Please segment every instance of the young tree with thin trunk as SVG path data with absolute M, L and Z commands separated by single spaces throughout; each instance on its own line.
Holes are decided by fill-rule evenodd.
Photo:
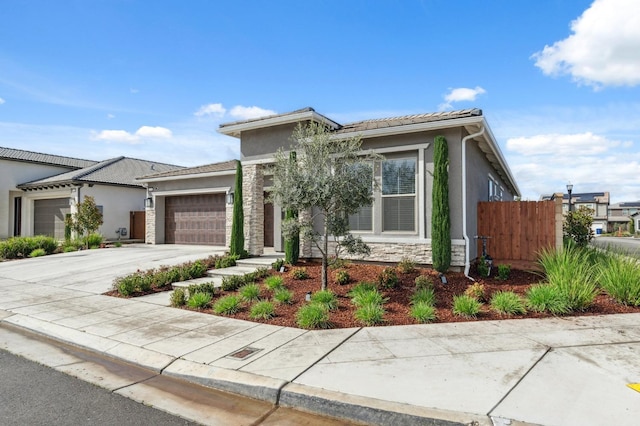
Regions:
M 243 179 L 242 174 L 242 167 L 240 161 L 238 161 L 236 170 L 234 196 L 232 227 L 230 242 L 230 255 L 235 255 L 241 257 L 246 257 L 247 253 L 244 248 L 244 222 L 242 184 Z
M 299 256 L 299 249 L 300 239 L 299 234 L 295 234 L 285 239 L 285 262 L 289 264 L 293 265 L 298 262 Z M 287 209 L 285 215 L 285 221 L 290 221 L 296 219 L 298 215 L 298 211 L 293 209 Z M 296 151 L 291 151 L 289 158 L 290 162 L 295 163 L 296 161 Z
M 451 262 L 450 210 L 449 205 L 448 170 L 449 161 L 448 156 L 448 147 L 446 139 L 442 136 L 436 136 L 434 143 L 434 168 L 433 179 L 432 202 L 433 207 L 432 216 L 432 261 L 434 269 L 442 273 L 447 271 Z
M 288 153 L 281 149 L 275 154 L 274 177 L 272 196 L 273 200 L 285 209 L 309 212 L 310 214 L 299 214 L 297 218 L 290 218 L 284 222 L 282 227 L 285 238 L 290 238 L 299 234 L 303 240 L 311 242 L 321 252 L 322 262 L 322 290 L 327 288 L 327 276 L 329 249 L 329 238 L 333 237 L 338 247 L 347 253 L 355 255 L 365 255 L 369 253 L 369 249 L 359 237 L 355 238 L 349 233 L 348 216 L 357 212 L 363 206 L 371 204 L 373 199 L 372 184 L 372 161 L 377 157 L 373 155 L 363 155 L 361 151 L 361 139 L 357 137 L 342 139 L 337 138 L 322 124 L 312 122 L 305 125 L 299 123 L 292 136 L 292 149 L 298 153 L 297 161 L 291 162 Z
M 94 196 L 85 196 L 83 200 L 76 205 L 76 212 L 70 215 L 65 218 L 66 224 L 71 230 L 75 231 L 77 237 L 84 239 L 88 249 L 88 236 L 97 231 L 99 227 L 103 224 L 103 216 L 95 202 Z

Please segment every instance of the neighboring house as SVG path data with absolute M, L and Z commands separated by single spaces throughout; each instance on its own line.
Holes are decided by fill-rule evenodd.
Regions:
M 571 193 L 571 209 L 574 211 L 583 206 L 593 210 L 593 217 L 592 228 L 595 234 L 598 235 L 609 231 L 609 205 L 610 196 L 609 192 L 591 192 L 589 193 Z M 563 213 L 567 213 L 569 209 L 569 198 L 568 194 L 563 194 L 560 193 L 551 195 L 545 195 L 540 198 L 543 200 L 552 200 L 562 195 Z
M 630 219 L 634 221 L 635 235 L 638 235 L 640 232 L 640 211 L 637 212 L 632 214 Z
M 623 202 L 614 204 L 609 206 L 609 225 L 608 232 L 616 232 L 618 229 L 627 230 L 629 223 L 632 219 L 633 215 L 640 212 L 640 200 L 635 202 Z
M 144 207 L 146 190 L 135 178 L 153 171 L 164 171 L 173 170 L 179 167 L 143 160 L 121 157 L 99 162 L 46 155 L 17 150 L 8 150 L 2 159 L 3 163 L 2 174 L 7 174 L 7 180 L 3 180 L 3 191 L 7 191 L 7 196 L 2 195 L 2 202 L 8 199 L 7 220 L 2 222 L 12 224 L 13 228 L 6 236 L 50 235 L 62 240 L 65 236 L 65 217 L 75 212 L 77 203 L 82 201 L 85 196 L 92 196 L 102 212 L 104 224 L 97 230 L 108 239 L 130 238 L 129 231 L 135 219 L 135 211 L 140 215 L 140 239 L 144 238 Z M 51 163 L 56 161 L 62 165 L 42 167 L 31 173 L 25 171 L 34 169 L 32 162 L 37 159 Z
M 22 213 L 24 204 L 23 200 L 24 192 L 17 188 L 19 184 L 40 179 L 67 172 L 81 169 L 96 164 L 95 161 L 79 159 L 8 148 L 0 147 L 0 239 L 5 239 L 9 237 L 22 235 L 23 225 L 23 218 Z
M 414 115 L 394 118 L 368 120 L 342 125 L 309 108 L 293 112 L 220 125 L 219 132 L 240 139 L 243 186 L 246 248 L 252 255 L 261 255 L 266 246 L 282 252 L 283 246 L 280 226 L 283 213 L 279 206 L 269 203 L 268 194 L 273 183 L 269 168 L 278 149 L 290 150 L 292 132 L 298 123 L 316 122 L 325 124 L 337 138 L 362 137 L 362 150 L 373 150 L 385 157 L 375 168 L 375 179 L 383 181 L 393 174 L 403 181 L 375 193 L 373 206 L 363 208 L 360 213 L 351 217 L 350 223 L 352 232 L 362 237 L 373 250 L 367 260 L 396 262 L 407 256 L 421 263 L 431 264 L 431 233 L 433 149 L 434 138 L 440 134 L 447 139 L 449 148 L 449 199 L 451 214 L 452 265 L 458 267 L 466 266 L 478 255 L 475 242 L 478 201 L 513 200 L 520 192 L 481 110 L 477 109 Z M 232 206 L 224 203 L 225 195 L 234 193 L 235 162 L 226 162 L 168 173 L 146 176 L 140 180 L 153 188 L 153 209 L 147 209 L 147 243 L 164 243 L 173 241 L 192 242 L 185 235 L 197 228 L 206 232 L 215 229 L 219 234 L 216 240 L 228 246 Z M 205 195 L 215 202 L 217 213 L 180 229 L 170 227 L 176 210 L 184 217 L 199 217 Z M 303 256 L 318 257 L 318 252 L 308 245 L 303 245 Z

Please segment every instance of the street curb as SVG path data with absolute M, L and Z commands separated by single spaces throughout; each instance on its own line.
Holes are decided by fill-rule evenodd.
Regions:
M 181 359 L 175 359 L 177 360 L 163 370 L 162 374 L 167 376 L 174 377 L 215 389 L 229 392 L 269 402 L 277 406 L 280 393 L 283 386 L 287 384 L 287 381 L 240 371 L 224 369 Z
M 279 406 L 294 408 L 315 413 L 374 425 L 387 426 L 403 425 L 412 426 L 449 426 L 460 425 L 491 426 L 492 423 L 488 417 L 472 414 L 420 407 L 366 397 L 356 396 L 294 383 L 290 383 L 281 390 Z

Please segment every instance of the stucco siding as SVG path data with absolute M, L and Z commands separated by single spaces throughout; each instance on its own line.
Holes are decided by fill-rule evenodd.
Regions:
M 25 192 L 15 189 L 17 185 L 28 182 L 63 173 L 69 171 L 70 169 L 58 166 L 51 166 L 18 161 L 0 160 L 0 239 L 5 239 L 13 235 L 14 215 L 14 201 L 16 197 L 22 196 Z

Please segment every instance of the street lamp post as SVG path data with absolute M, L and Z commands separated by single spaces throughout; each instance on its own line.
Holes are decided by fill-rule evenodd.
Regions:
M 571 212 L 572 210 L 572 203 L 571 205 L 572 197 L 572 193 L 573 185 L 570 183 L 566 185 L 566 186 L 568 194 L 568 211 Z

